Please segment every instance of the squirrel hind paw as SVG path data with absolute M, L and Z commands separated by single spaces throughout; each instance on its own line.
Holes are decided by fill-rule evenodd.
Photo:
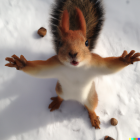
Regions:
M 100 129 L 100 123 L 99 116 L 97 116 L 95 112 L 91 112 L 93 113 L 89 112 L 89 116 L 92 126 L 96 128 L 94 129 Z
M 59 109 L 60 106 L 63 100 L 59 97 L 52 97 L 51 100 L 53 100 L 51 103 L 48 108 L 49 108 L 51 112 L 55 110 Z

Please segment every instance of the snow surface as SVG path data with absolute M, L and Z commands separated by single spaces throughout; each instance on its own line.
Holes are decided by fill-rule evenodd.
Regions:
M 12 68 L 5 67 L 6 62 L 5 57 L 10 56 L 14 54 L 19 55 L 23 54 L 27 60 L 47 59 L 55 54 L 51 40 L 51 37 L 49 29 L 49 15 L 51 8 L 52 0 L 0 0 L 0 140 L 103 140 L 105 135 L 108 135 L 112 137 L 116 140 L 127 140 L 132 137 L 140 137 L 140 62 L 127 67 L 118 73 L 113 75 L 98 78 L 96 83 L 97 91 L 99 98 L 99 104 L 95 112 L 100 116 L 101 126 L 100 124 L 101 129 L 97 130 L 91 127 L 90 120 L 89 121 L 87 110 L 77 102 L 71 101 L 63 102 L 59 110 L 52 112 L 49 111 L 48 106 L 51 102 L 50 98 L 56 95 L 55 91 L 56 79 L 38 79 L 25 74 Z M 123 50 L 129 51 L 133 49 L 140 53 L 140 20 L 139 16 L 140 12 L 140 0 L 104 0 L 104 2 L 106 13 L 106 21 L 97 46 L 96 52 L 102 56 L 106 57 L 109 56 L 118 56 L 122 54 Z M 44 27 L 48 29 L 47 36 L 41 39 L 36 32 L 42 25 Z M 110 125 L 110 120 L 112 117 L 117 118 L 119 123 L 115 127 Z

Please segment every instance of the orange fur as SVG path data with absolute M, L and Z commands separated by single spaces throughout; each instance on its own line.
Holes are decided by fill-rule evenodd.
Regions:
M 92 58 L 90 62 L 90 65 L 92 65 L 96 67 L 105 67 L 111 70 L 113 71 L 111 72 L 115 72 L 118 71 L 122 69 L 130 64 L 132 64 L 137 61 L 140 61 L 140 57 L 139 59 L 140 53 L 135 53 L 134 49 L 133 51 L 132 49 L 128 55 L 127 51 L 124 51 L 122 55 L 119 57 L 109 57 L 103 58 L 100 56 L 96 54 L 93 54 L 92 52 Z
M 61 65 L 61 62 L 59 60 L 57 55 L 54 56 L 45 61 L 41 60 L 31 61 L 27 61 L 27 62 L 26 66 L 22 69 L 24 72 L 36 73 L 41 69 L 46 68 L 50 69 L 54 67 L 58 67 L 56 66 Z
M 69 30 L 69 15 L 67 10 L 66 9 L 63 13 L 62 18 L 62 24 L 61 22 L 62 26 L 61 24 L 60 29 L 63 34 L 68 32 Z
M 77 19 L 78 17 L 78 24 L 79 28 L 82 32 L 85 37 L 86 37 L 86 24 L 85 19 L 82 12 L 79 8 L 76 7 L 77 17 L 78 15 Z
M 57 82 L 55 90 L 56 90 L 57 95 L 63 94 L 62 93 L 62 88 L 59 82 Z
M 63 39 L 63 43 L 62 46 L 59 51 L 58 53 L 58 57 L 61 62 L 67 61 L 70 57 L 69 56 L 69 52 L 73 54 L 76 53 L 78 53 L 76 58 L 80 61 L 79 62 L 83 61 L 84 60 L 88 60 L 90 58 L 91 54 L 88 48 L 88 47 L 85 46 L 85 42 L 86 40 L 81 31 L 80 30 L 76 31 L 69 30 L 69 32 L 63 36 L 62 41 Z
M 100 129 L 100 127 L 99 124 L 100 126 L 99 116 L 96 115 L 95 111 L 92 111 L 88 109 L 86 105 L 85 107 L 87 108 L 90 120 L 93 127 L 94 125 L 95 129 Z
M 120 70 L 127 66 L 128 64 L 124 62 L 122 58 L 120 57 L 108 57 L 104 58 L 98 55 L 99 54 L 93 54 L 92 52 L 92 58 L 89 65 L 91 65 L 95 67 L 97 67 L 101 68 L 99 67 L 103 68 L 104 67 L 109 69 L 113 72 L 112 73 Z M 110 71 L 109 72 L 110 74 Z
M 100 127 L 99 124 L 100 126 L 99 116 L 98 118 L 95 112 L 95 108 L 97 107 L 98 103 L 98 98 L 97 93 L 95 89 L 95 84 L 93 81 L 91 88 L 88 98 L 87 102 L 89 103 L 86 105 L 85 106 L 88 111 L 90 120 L 93 127 L 94 126 L 96 128 L 100 128 Z
M 121 59 L 121 57 L 106 57 L 108 58 L 104 58 L 104 62 L 108 68 L 114 70 L 112 71 L 117 71 L 124 68 L 124 67 L 128 65 L 124 63 Z
M 97 93 L 95 89 L 95 83 L 93 82 L 90 92 L 88 98 L 88 102 L 90 107 L 89 110 L 94 111 L 98 104 L 98 98 Z
M 61 32 L 64 36 L 66 32 L 67 33 L 69 30 L 69 14 L 67 10 L 66 9 L 63 13 L 62 17 L 61 26 L 59 27 L 61 31 Z M 79 30 L 81 30 L 83 35 L 84 35 L 85 38 L 86 36 L 86 23 L 83 15 L 80 9 L 76 7 L 77 17 L 78 24 L 79 28 Z

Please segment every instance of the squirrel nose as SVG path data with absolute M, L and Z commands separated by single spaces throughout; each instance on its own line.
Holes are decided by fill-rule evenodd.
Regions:
M 75 53 L 73 54 L 69 52 L 69 56 L 72 58 L 75 58 L 76 57 L 78 53 Z

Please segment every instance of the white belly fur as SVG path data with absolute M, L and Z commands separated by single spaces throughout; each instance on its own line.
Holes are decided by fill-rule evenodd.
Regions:
M 59 95 L 62 99 L 67 100 L 75 100 L 83 104 L 85 104 L 87 101 L 88 95 L 89 95 L 93 80 L 94 77 L 91 77 L 90 71 L 86 69 L 71 69 L 66 67 L 66 68 L 61 69 L 61 72 L 58 79 L 59 83 L 61 84 L 62 90 L 63 93 Z

